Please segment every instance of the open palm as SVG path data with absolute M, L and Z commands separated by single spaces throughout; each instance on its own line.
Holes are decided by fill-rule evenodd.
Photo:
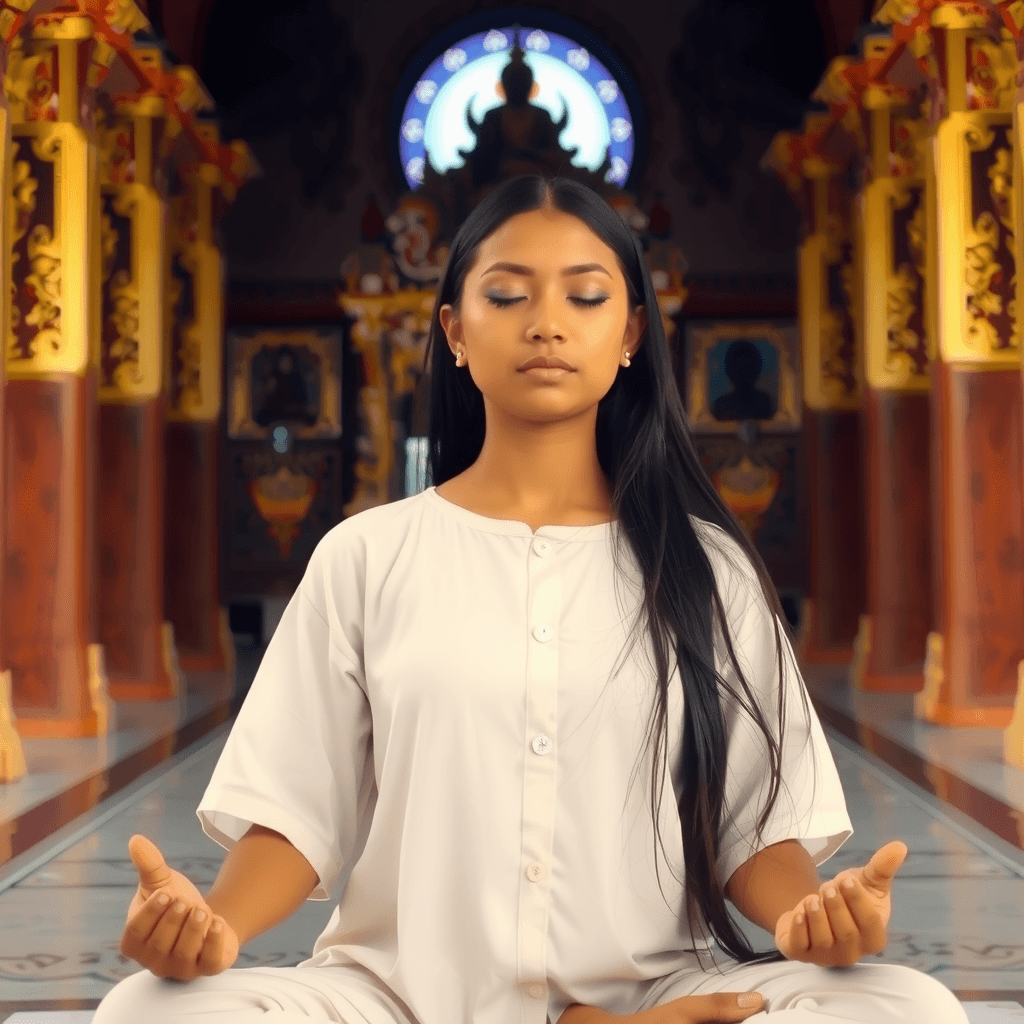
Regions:
M 804 898 L 794 909 L 783 914 L 778 920 L 775 937 L 777 947 L 789 959 L 827 966 L 848 966 L 858 962 L 863 955 L 882 952 L 887 942 L 887 928 L 891 915 L 891 887 L 894 876 L 909 852 L 902 841 L 893 841 L 880 848 L 865 866 L 846 870 L 820 886 L 818 893 Z

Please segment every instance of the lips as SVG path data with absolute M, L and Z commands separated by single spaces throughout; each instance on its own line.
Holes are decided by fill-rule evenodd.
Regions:
M 521 372 L 534 367 L 541 367 L 560 368 L 572 371 L 576 369 L 560 358 L 552 356 L 538 356 L 523 364 L 519 369 Z

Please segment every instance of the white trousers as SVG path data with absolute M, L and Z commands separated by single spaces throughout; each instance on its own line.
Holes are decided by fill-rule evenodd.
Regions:
M 186 983 L 157 978 L 145 969 L 119 982 L 99 1004 L 92 1024 L 307 1024 L 311 1021 L 342 1024 L 403 1024 L 406 1018 L 397 1005 L 373 996 L 343 967 L 233 969 Z M 766 965 L 722 964 L 721 973 L 711 966 L 707 973 L 689 966 L 655 982 L 638 1011 L 661 1005 L 683 996 L 719 992 L 759 991 L 765 999 L 765 1010 L 746 1019 L 753 1024 L 769 1021 L 773 1024 L 969 1024 L 965 1011 L 951 991 L 934 978 L 910 967 L 880 963 L 859 963 L 849 968 L 831 969 L 790 961 Z
M 908 1022 L 935 1024 L 969 1024 L 966 1012 L 954 994 L 938 980 L 911 967 L 877 962 L 861 962 L 847 968 L 826 968 L 794 961 L 763 965 L 721 964 L 721 974 L 712 966 L 706 973 L 689 969 L 675 973 L 657 984 L 639 1009 L 662 1005 L 683 996 L 724 992 L 760 992 L 764 1000 L 764 1010 L 746 1019 L 751 1024 L 845 1024 L 894 1024 Z

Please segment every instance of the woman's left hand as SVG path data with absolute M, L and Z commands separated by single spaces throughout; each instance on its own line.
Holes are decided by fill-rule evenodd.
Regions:
M 818 893 L 806 897 L 794 909 L 783 914 L 777 922 L 775 937 L 777 948 L 789 959 L 830 967 L 854 965 L 863 955 L 881 953 L 887 942 L 887 927 L 891 913 L 890 891 L 893 878 L 909 850 L 901 841 L 892 841 L 878 850 L 866 866 L 842 872 L 831 881 L 822 884 Z M 818 902 L 818 910 L 811 909 L 814 901 Z

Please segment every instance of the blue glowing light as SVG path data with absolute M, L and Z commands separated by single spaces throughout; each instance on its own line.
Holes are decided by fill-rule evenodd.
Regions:
M 481 121 L 487 111 L 504 103 L 496 89 L 513 44 L 514 28 L 484 31 L 466 38 L 449 48 L 428 66 L 406 100 L 400 129 L 399 148 L 403 170 L 410 189 L 415 190 L 423 180 L 427 150 L 434 168 L 441 173 L 465 163 L 458 150 L 472 150 L 476 140 L 466 123 L 465 112 L 468 103 L 475 121 Z M 529 102 L 546 109 L 557 122 L 568 105 L 569 121 L 558 142 L 567 149 L 579 147 L 574 163 L 595 171 L 601 166 L 610 145 L 611 167 L 605 179 L 621 186 L 627 179 L 634 155 L 633 121 L 620 84 L 594 55 L 570 39 L 556 33 L 528 28 L 519 28 L 519 40 L 539 91 Z

